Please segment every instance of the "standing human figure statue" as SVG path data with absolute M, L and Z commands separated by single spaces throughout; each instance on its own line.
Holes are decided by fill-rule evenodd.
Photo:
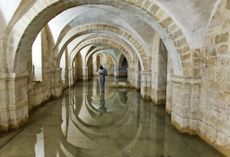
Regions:
M 105 90 L 105 76 L 107 75 L 107 71 L 106 68 L 104 68 L 101 64 L 99 67 L 98 73 L 99 71 L 100 79 L 100 86 L 101 92 L 104 92 Z

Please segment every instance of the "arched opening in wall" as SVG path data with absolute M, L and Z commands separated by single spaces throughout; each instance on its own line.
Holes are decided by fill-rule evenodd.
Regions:
M 77 53 L 76 57 L 75 58 L 75 75 L 76 81 L 82 81 L 83 79 L 83 59 L 81 53 Z
M 33 44 L 32 49 L 32 80 L 35 81 L 42 81 L 42 46 L 41 31 L 37 36 Z
M 118 71 L 119 75 L 118 73 L 119 77 L 127 78 L 128 63 L 128 62 L 125 56 L 121 54 L 121 56 L 119 60 L 119 64 Z

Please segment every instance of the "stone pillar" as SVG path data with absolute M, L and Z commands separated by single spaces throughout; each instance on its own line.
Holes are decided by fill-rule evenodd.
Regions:
M 61 68 L 57 68 L 52 70 L 53 75 L 51 83 L 51 90 L 52 94 L 54 97 L 58 97 L 61 96 L 63 87 L 63 84 L 61 80 Z
M 68 49 L 66 49 L 65 52 L 65 83 L 68 88 L 69 84 L 69 72 L 70 74 L 69 67 L 69 55 L 68 57 L 69 53 L 68 55 Z
M 0 125 L 0 129 L 4 130 L 8 130 L 10 128 L 17 128 L 24 123 L 28 118 L 28 74 L 24 74 L 18 75 L 15 73 L 1 73 L 0 76 Z
M 52 82 L 51 84 L 52 79 L 54 76 L 53 75 L 53 71 L 49 68 L 45 69 L 44 67 L 42 72 L 43 76 L 43 80 L 42 83 L 46 89 L 46 93 L 50 96 L 51 96 L 51 86 Z
M 83 67 L 83 79 L 82 77 L 83 81 L 88 81 L 88 67 Z
M 151 72 L 149 71 L 141 71 L 141 94 L 144 99 L 151 99 Z
M 75 75 L 75 67 L 71 67 L 73 68 L 69 67 L 69 82 L 68 80 L 69 87 L 70 87 L 74 85 Z
M 116 64 L 114 67 L 114 77 L 119 77 L 119 68 Z
M 153 102 L 157 105 L 161 105 L 161 104 L 165 105 L 166 99 L 166 91 L 167 73 L 167 59 L 168 61 L 167 55 L 167 51 L 162 41 L 161 40 L 159 35 L 154 35 L 153 47 L 152 60 L 151 68 L 152 74 L 152 91 L 151 98 Z
M 97 55 L 94 54 L 92 57 L 93 57 L 93 75 L 98 76 L 98 66 L 97 59 Z M 100 64 L 100 63 L 99 62 L 99 64 Z
M 128 84 L 133 87 L 137 89 L 140 89 L 139 81 L 140 79 L 139 78 L 139 74 L 138 69 L 137 69 L 133 67 L 129 67 L 131 68 L 127 68 L 128 75 L 128 79 L 126 80 L 128 80 Z
M 199 109 L 199 104 L 200 98 L 199 100 L 200 94 L 200 79 L 175 77 L 176 76 L 172 77 L 172 111 L 171 116 L 172 122 L 177 128 L 183 132 L 188 132 L 192 133 L 196 131 L 198 127 Z
M 135 89 L 140 89 L 140 83 L 141 85 L 140 80 L 141 80 L 140 73 L 140 68 L 138 56 L 136 55 L 134 58 L 134 59 L 133 63 L 129 63 L 129 67 L 127 69 L 127 80 L 130 86 L 137 88 Z

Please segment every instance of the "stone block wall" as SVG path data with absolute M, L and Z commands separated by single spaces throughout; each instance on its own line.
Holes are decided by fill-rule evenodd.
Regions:
M 25 122 L 28 118 L 28 99 L 27 92 L 28 88 L 27 81 L 27 74 L 24 74 L 18 75 L 14 73 L 10 73 L 12 74 L 4 74 L 6 75 L 1 74 L 0 83 L 0 92 L 1 97 L 3 97 L 0 102 L 1 107 L 0 110 L 1 115 L 0 116 L 1 124 L 0 129 L 2 130 L 6 130 L 9 128 L 17 128 Z
M 202 52 L 203 60 L 201 68 L 201 85 L 200 104 L 199 108 L 200 112 L 199 119 L 200 119 L 199 123 L 198 132 L 205 140 L 209 142 L 221 151 L 230 156 L 230 47 L 230 0 L 221 0 L 209 26 L 209 32 L 206 39 Z
M 31 110 L 36 107 L 40 105 L 44 102 L 48 100 L 51 96 L 51 94 L 50 90 L 48 90 L 46 85 L 44 83 L 40 82 L 32 82 L 29 89 L 28 94 L 29 104 L 28 102 L 29 108 L 29 110 Z
M 179 129 L 184 132 L 188 132 L 197 134 L 229 156 L 230 152 L 230 69 L 230 0 L 220 0 L 215 13 L 210 20 L 209 27 L 203 49 L 191 50 L 186 40 L 186 36 L 173 20 L 165 11 L 150 1 L 135 1 L 129 0 L 128 3 L 132 3 L 136 6 L 144 9 L 157 20 L 158 24 L 163 27 L 172 39 L 171 39 L 179 53 L 183 68 L 183 76 L 180 77 L 172 76 L 173 72 L 168 72 L 166 109 L 171 115 L 173 124 Z M 1 73 L 0 80 L 0 120 L 3 128 L 11 127 L 16 128 L 28 118 L 28 111 L 52 96 L 57 96 L 61 95 L 63 86 L 60 79 L 60 69 L 53 69 L 50 75 L 40 83 L 34 84 L 29 84 L 27 75 L 22 76 L 12 73 Z M 143 61 L 144 69 L 139 68 L 138 64 L 129 67 L 128 72 L 128 82 L 133 86 L 137 88 L 141 88 L 141 95 L 147 99 L 151 98 L 157 104 L 165 99 L 165 86 L 166 72 L 162 72 L 162 68 L 165 68 L 165 65 L 162 66 L 163 61 L 160 55 L 159 50 L 155 49 L 156 54 L 152 56 L 147 56 L 143 48 L 129 33 L 120 31 L 115 29 L 114 33 L 124 34 L 124 37 L 130 37 L 129 43 L 137 49 Z M 36 5 L 32 6 L 37 9 L 25 13 L 29 17 L 24 16 L 21 21 L 15 25 L 9 33 L 9 37 L 8 41 L 13 42 L 12 47 L 7 47 L 6 52 L 13 52 L 19 49 L 21 53 L 29 49 L 25 46 L 30 39 L 25 38 L 24 42 L 20 42 L 27 25 L 33 26 L 32 19 L 39 24 L 39 20 L 36 21 L 36 17 L 39 10 Z M 75 69 L 76 79 L 83 80 L 87 69 L 83 65 L 82 59 L 77 59 Z M 54 56 L 50 54 L 43 59 L 47 61 L 43 66 L 47 68 L 55 68 L 49 65 L 54 65 L 48 60 Z M 54 48 L 47 44 L 43 54 L 49 54 Z M 96 42 L 106 44 L 115 45 L 115 43 L 104 39 Z M 152 67 L 150 68 L 149 62 L 152 58 Z M 42 22 L 46 20 L 41 18 L 37 18 Z M 135 57 L 133 62 L 138 63 L 138 61 Z M 19 69 L 28 63 L 18 66 Z M 36 29 L 35 28 L 26 34 L 29 34 Z M 17 28 L 21 23 L 22 29 Z M 170 62 L 167 69 L 172 67 Z M 23 45 L 25 49 L 17 47 Z M 2 59 L 0 56 L 1 63 L 5 63 Z M 46 7 L 45 3 L 40 9 L 43 10 L 42 7 Z M 5 69 L 1 64 L 0 69 Z M 23 61 L 19 59 L 16 63 Z M 46 40 L 43 44 L 48 43 Z M 79 3 L 74 1 L 71 3 Z

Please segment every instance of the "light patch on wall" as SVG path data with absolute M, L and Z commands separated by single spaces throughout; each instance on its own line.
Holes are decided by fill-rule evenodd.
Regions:
M 32 49 L 32 58 L 33 68 L 34 80 L 38 81 L 42 81 L 42 52 L 41 37 L 41 33 L 39 33 L 36 38 L 33 44 Z

